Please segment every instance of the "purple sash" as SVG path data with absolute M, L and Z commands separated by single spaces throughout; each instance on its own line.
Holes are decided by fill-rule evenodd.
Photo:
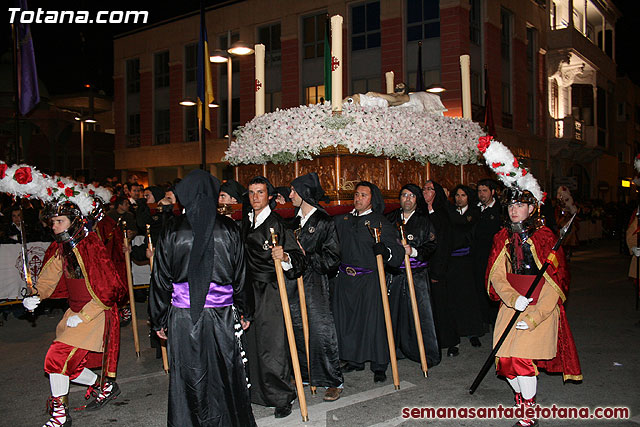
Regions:
M 425 267 L 429 266 L 427 261 L 418 261 L 418 260 L 414 258 L 410 258 L 410 265 L 412 270 L 415 269 Z M 404 260 L 399 268 L 403 269 L 407 268 L 406 267 Z
M 233 289 L 232 285 L 219 285 L 213 282 L 211 282 L 205 302 L 204 308 L 226 307 L 233 304 Z M 190 308 L 190 304 L 189 285 L 187 281 L 182 283 L 173 283 L 172 305 L 178 308 Z
M 340 264 L 339 269 L 339 271 L 353 277 L 353 276 L 357 276 L 359 275 L 372 273 L 372 270 L 347 264 Z
M 451 254 L 451 256 L 456 257 L 465 256 L 470 254 L 470 247 L 464 247 L 466 248 L 461 248 L 453 251 Z

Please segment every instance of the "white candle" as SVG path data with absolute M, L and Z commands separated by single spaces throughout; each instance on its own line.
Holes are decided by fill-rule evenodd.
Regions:
M 465 54 L 460 56 L 461 77 L 462 81 L 462 112 L 463 118 L 470 120 L 472 116 L 471 113 L 471 97 L 470 74 L 470 56 Z
M 390 71 L 385 73 L 386 85 L 386 94 L 390 94 L 394 93 L 394 71 Z
M 343 17 L 339 15 L 335 15 L 331 17 L 331 49 L 332 89 L 331 95 L 332 103 L 332 111 L 337 112 L 342 111 L 342 101 L 343 97 L 342 90 L 342 62 L 343 58 L 342 51 L 342 31 Z
M 262 44 L 256 44 L 254 48 L 255 50 L 255 115 L 259 116 L 265 113 L 265 46 Z

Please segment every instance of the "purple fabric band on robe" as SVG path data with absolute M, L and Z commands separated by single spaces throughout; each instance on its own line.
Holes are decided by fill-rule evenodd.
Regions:
M 466 248 L 461 248 L 453 251 L 451 254 L 451 256 L 456 257 L 469 255 L 470 253 L 470 247 L 464 247 Z
M 410 265 L 412 269 L 422 268 L 428 266 L 428 262 L 424 261 L 419 261 L 414 258 L 410 258 Z M 404 269 L 406 268 L 405 264 L 404 260 L 399 268 Z
M 205 302 L 204 308 L 226 307 L 233 304 L 233 289 L 232 285 L 219 285 L 213 282 L 211 282 Z M 187 281 L 182 283 L 173 283 L 172 305 L 178 308 L 190 308 L 190 304 L 189 285 Z
M 339 269 L 339 271 L 344 273 L 350 276 L 356 276 L 364 274 L 368 274 L 372 273 L 372 270 L 347 264 L 340 264 Z

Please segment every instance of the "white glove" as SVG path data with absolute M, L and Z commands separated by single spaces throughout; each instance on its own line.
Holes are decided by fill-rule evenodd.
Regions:
M 529 329 L 529 328 L 528 324 L 524 321 L 521 320 L 516 323 L 515 328 L 521 330 L 525 330 Z
M 24 298 L 22 302 L 24 307 L 29 311 L 34 311 L 41 301 L 39 297 L 37 296 L 32 296 Z
M 640 257 L 640 247 L 636 246 L 637 247 L 632 247 L 631 250 L 634 256 L 639 257 Z
M 77 315 L 71 315 L 67 320 L 66 324 L 67 326 L 72 328 L 76 327 L 81 323 L 84 321 Z
M 533 298 L 527 298 L 523 296 L 518 296 L 514 305 L 515 310 L 519 311 L 523 311 L 528 307 L 529 303 L 533 301 Z

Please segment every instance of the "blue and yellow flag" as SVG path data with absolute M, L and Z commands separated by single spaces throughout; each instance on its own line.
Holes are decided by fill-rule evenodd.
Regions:
M 214 102 L 214 95 L 211 70 L 209 59 L 209 53 L 207 33 L 204 15 L 204 11 L 201 11 L 201 18 L 200 35 L 197 50 L 197 111 L 198 119 L 202 121 L 202 104 L 204 103 L 205 116 L 204 123 L 207 130 L 211 131 L 209 104 Z

